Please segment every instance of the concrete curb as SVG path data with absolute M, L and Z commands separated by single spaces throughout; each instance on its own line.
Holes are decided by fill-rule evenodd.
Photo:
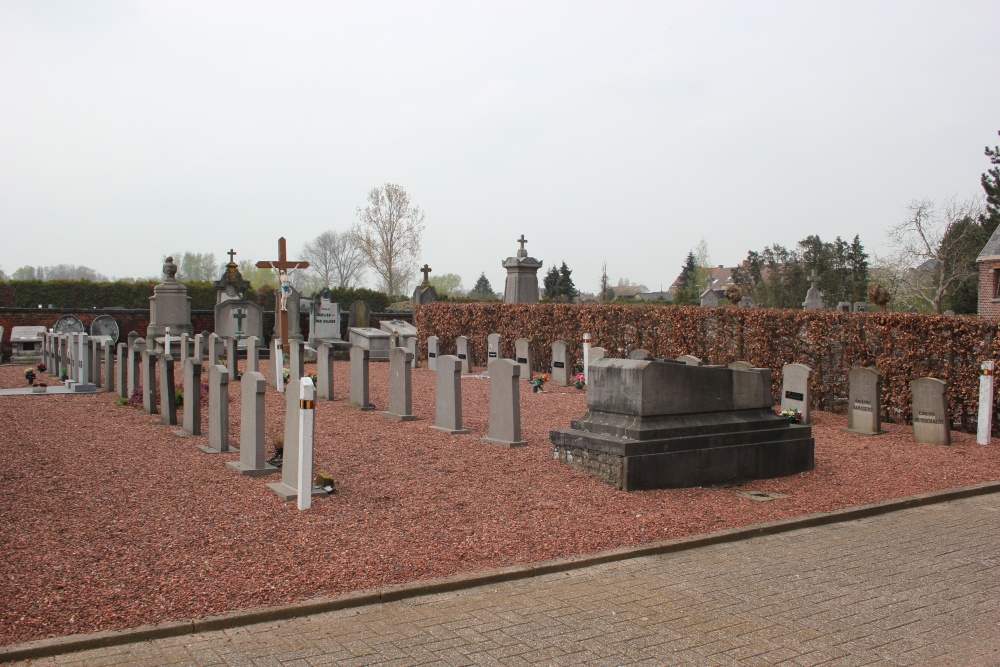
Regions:
M 239 611 L 217 616 L 185 621 L 176 621 L 118 631 L 108 631 L 46 639 L 0 648 L 0 663 L 41 658 L 91 649 L 103 648 L 157 639 L 285 620 L 343 609 L 401 600 L 419 596 L 459 590 L 490 584 L 551 574 L 634 558 L 677 552 L 716 544 L 733 542 L 806 528 L 855 520 L 927 505 L 1000 492 L 1000 482 L 987 482 L 968 487 L 923 494 L 845 509 L 819 513 L 633 547 L 625 547 L 587 555 L 528 565 L 518 565 L 477 573 L 461 574 L 443 578 L 409 583 L 380 589 L 355 592 L 331 598 L 317 598 L 293 604 L 246 611 Z

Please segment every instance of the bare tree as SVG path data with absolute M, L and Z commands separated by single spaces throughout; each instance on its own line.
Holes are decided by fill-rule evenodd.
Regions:
M 326 230 L 311 241 L 307 242 L 300 253 L 303 259 L 310 263 L 309 271 L 318 278 L 321 288 L 342 287 L 351 287 L 359 283 L 364 274 L 364 257 L 356 244 L 352 234 Z
M 889 230 L 889 237 L 897 249 L 896 255 L 899 262 L 909 267 L 906 278 L 899 286 L 905 296 L 918 299 L 930 305 L 935 313 L 942 313 L 942 302 L 960 283 L 977 274 L 976 256 L 985 243 L 983 228 L 976 222 L 984 211 L 982 196 L 960 201 L 953 197 L 938 207 L 932 200 L 913 200 L 907 207 L 909 214 L 906 220 Z
M 389 183 L 373 189 L 368 194 L 368 207 L 357 210 L 358 220 L 352 228 L 352 235 L 367 264 L 379 278 L 379 287 L 389 295 L 401 294 L 407 288 L 414 273 L 424 224 L 424 214 L 418 207 L 411 204 L 409 195 L 401 186 Z
M 610 287 L 610 283 L 607 272 L 607 265 L 606 260 L 602 260 L 602 273 L 600 283 L 600 289 L 599 300 L 601 303 L 613 300 L 614 294 Z

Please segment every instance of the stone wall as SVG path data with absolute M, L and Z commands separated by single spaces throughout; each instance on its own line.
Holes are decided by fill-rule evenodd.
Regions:
M 553 454 L 555 459 L 595 476 L 602 481 L 617 488 L 621 488 L 622 480 L 622 474 L 623 458 L 609 453 L 599 452 L 566 445 L 553 445 Z
M 996 272 L 1000 270 L 1000 260 L 979 262 L 978 315 L 993 322 L 1000 322 L 1000 298 L 995 298 L 997 287 L 997 277 Z

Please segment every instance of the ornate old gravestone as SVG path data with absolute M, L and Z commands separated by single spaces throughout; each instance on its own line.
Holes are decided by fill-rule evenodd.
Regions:
M 529 257 L 525 248 L 527 241 L 522 234 L 517 241 L 521 246 L 514 257 L 509 257 L 501 263 L 507 272 L 504 295 L 504 303 L 537 303 L 539 299 L 539 293 L 537 273 L 543 263 L 535 258 Z
M 865 435 L 877 435 L 881 433 L 881 388 L 882 376 L 873 368 L 855 368 L 850 371 L 849 378 L 848 427 L 844 431 Z
M 555 457 L 625 491 L 738 483 L 749 480 L 791 475 L 814 468 L 814 440 L 809 426 L 792 425 L 773 411 L 769 370 L 750 372 L 692 366 L 664 361 L 645 361 L 606 358 L 591 364 L 587 414 L 571 423 L 571 429 L 550 432 Z
M 371 308 L 365 301 L 357 300 L 351 303 L 349 310 L 348 319 L 348 328 L 369 328 L 371 321 Z
M 813 371 L 809 366 L 802 364 L 785 364 L 782 369 L 782 391 L 780 405 L 780 410 L 798 410 L 802 415 L 802 424 L 810 424 L 811 382 L 811 378 Z
M 819 279 L 814 269 L 810 274 L 809 279 L 812 285 L 807 292 L 806 298 L 802 305 L 803 309 L 820 309 L 825 308 L 822 292 L 816 287 L 816 283 Z
M 194 334 L 191 322 L 191 300 L 184 285 L 176 281 L 177 268 L 172 257 L 167 257 L 163 266 L 163 282 L 154 287 L 154 294 L 149 298 L 150 306 L 150 324 L 148 325 L 145 339 L 150 350 L 158 351 L 162 350 L 162 337 L 168 327 L 173 336 L 177 338 L 181 333 Z
M 947 382 L 931 377 L 923 377 L 909 382 L 913 398 L 912 407 L 912 418 L 914 433 L 914 440 L 918 443 L 940 445 L 951 445 L 950 424 L 947 395 Z
M 112 316 L 104 314 L 95 318 L 91 324 L 90 331 L 91 337 L 102 341 L 106 339 L 111 340 L 112 344 L 117 344 L 120 336 L 120 328 L 117 322 Z
M 52 331 L 58 334 L 81 333 L 85 332 L 86 330 L 81 320 L 73 315 L 64 315 L 53 324 Z
M 438 301 L 438 297 L 435 287 L 429 283 L 429 275 L 432 270 L 426 263 L 420 270 L 423 274 L 423 280 L 421 284 L 415 288 L 412 299 L 413 306 L 432 303 Z

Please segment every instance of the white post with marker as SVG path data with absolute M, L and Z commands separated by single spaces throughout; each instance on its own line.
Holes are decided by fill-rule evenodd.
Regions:
M 978 416 L 977 443 L 981 445 L 987 445 L 991 444 L 992 423 L 994 399 L 994 386 L 993 377 L 995 369 L 995 361 L 983 361 L 981 365 L 979 399 Z
M 273 361 L 275 365 L 275 380 L 277 392 L 285 392 L 283 368 L 284 364 L 284 360 L 282 348 L 282 343 L 280 338 L 275 338 L 273 342 L 274 347 L 274 351 L 272 355 Z
M 297 505 L 299 510 L 305 510 L 311 508 L 311 502 L 313 483 L 314 410 L 316 390 L 310 377 L 303 377 L 299 383 L 299 428 L 297 486 Z
M 170 328 L 165 326 L 164 333 L 164 352 L 165 356 L 170 356 Z
M 590 346 L 591 335 L 588 333 L 583 333 L 583 352 L 584 380 L 589 388 L 589 368 Z

